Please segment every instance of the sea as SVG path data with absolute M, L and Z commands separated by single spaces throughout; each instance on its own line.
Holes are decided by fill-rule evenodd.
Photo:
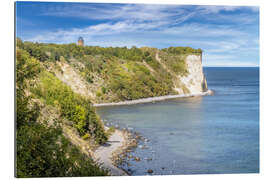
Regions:
M 132 175 L 148 175 L 149 168 L 154 172 L 150 175 L 169 175 L 192 174 L 222 174 L 245 173 L 259 173 L 259 67 L 205 67 L 204 71 L 208 84 L 208 88 L 214 91 L 214 95 L 199 97 L 181 98 L 152 103 L 109 107 L 100 107 L 96 109 L 98 113 L 107 125 L 112 125 L 121 128 L 127 128 L 132 132 L 136 132 L 142 135 L 146 140 L 139 141 L 138 147 L 129 155 L 139 157 L 140 161 L 127 158 L 127 162 L 120 166 Z

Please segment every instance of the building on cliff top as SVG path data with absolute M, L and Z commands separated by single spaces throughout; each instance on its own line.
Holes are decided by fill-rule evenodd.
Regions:
M 78 40 L 77 44 L 80 46 L 84 46 L 84 41 L 82 37 L 79 37 Z

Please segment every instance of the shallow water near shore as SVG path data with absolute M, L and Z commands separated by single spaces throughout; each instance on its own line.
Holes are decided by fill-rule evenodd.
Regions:
M 146 175 L 148 169 L 152 169 L 154 174 L 193 174 L 224 173 L 259 173 L 259 68 L 203 68 L 208 82 L 208 87 L 216 93 L 212 96 L 207 96 L 187 98 L 182 98 L 152 103 L 110 107 L 101 107 L 97 108 L 97 112 L 108 125 L 112 125 L 138 132 L 150 141 L 140 141 L 137 149 L 131 155 L 140 157 L 140 161 L 128 160 L 129 165 L 125 164 L 122 167 L 127 170 L 133 175 Z

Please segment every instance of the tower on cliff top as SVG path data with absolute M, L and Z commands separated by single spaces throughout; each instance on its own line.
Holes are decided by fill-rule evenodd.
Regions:
M 84 41 L 82 37 L 79 37 L 78 40 L 77 44 L 80 46 L 84 46 Z

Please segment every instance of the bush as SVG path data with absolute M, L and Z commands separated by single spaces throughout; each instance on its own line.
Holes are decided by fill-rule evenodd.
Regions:
M 17 132 L 17 143 L 16 172 L 16 176 L 20 178 L 25 177 L 65 177 L 88 176 L 102 176 L 107 175 L 108 172 L 104 170 L 99 168 L 89 157 L 81 153 L 78 148 L 70 143 L 63 135 L 60 127 L 56 128 L 45 127 L 45 126 L 34 122 L 31 126 L 26 125 L 21 127 Z
M 82 135 L 82 139 L 84 139 L 85 140 L 90 138 L 90 136 L 87 132 L 83 137 Z
M 56 106 L 55 101 L 59 103 L 61 115 L 70 121 L 74 122 L 74 127 L 79 131 L 80 135 L 84 135 L 86 133 L 90 133 L 91 136 L 95 137 L 97 143 L 101 143 L 106 142 L 107 138 L 104 131 L 104 128 L 99 118 L 93 108 L 90 101 L 85 99 L 79 95 L 74 93 L 69 86 L 66 85 L 58 79 L 52 74 L 45 71 L 41 73 L 40 78 L 41 83 L 34 89 L 33 88 L 33 93 L 45 100 L 46 104 Z
M 26 51 L 20 49 L 16 51 L 16 123 L 17 127 L 16 132 L 16 177 L 22 178 L 29 177 L 55 177 L 94 176 L 101 176 L 108 175 L 108 172 L 100 168 L 87 156 L 81 153 L 78 148 L 70 143 L 63 135 L 61 127 L 57 126 L 53 127 L 49 127 L 45 124 L 42 124 L 36 121 L 40 114 L 40 110 L 38 104 L 33 104 L 30 96 L 26 96 L 25 91 L 27 88 L 29 83 L 40 74 L 41 69 L 37 60 L 29 55 Z M 79 109 L 78 117 L 83 114 Z M 57 100 L 50 100 L 54 105 Z M 43 91 L 39 90 L 38 94 L 42 95 Z M 91 109 L 91 115 L 95 112 Z M 100 134 L 98 138 L 99 141 Z

